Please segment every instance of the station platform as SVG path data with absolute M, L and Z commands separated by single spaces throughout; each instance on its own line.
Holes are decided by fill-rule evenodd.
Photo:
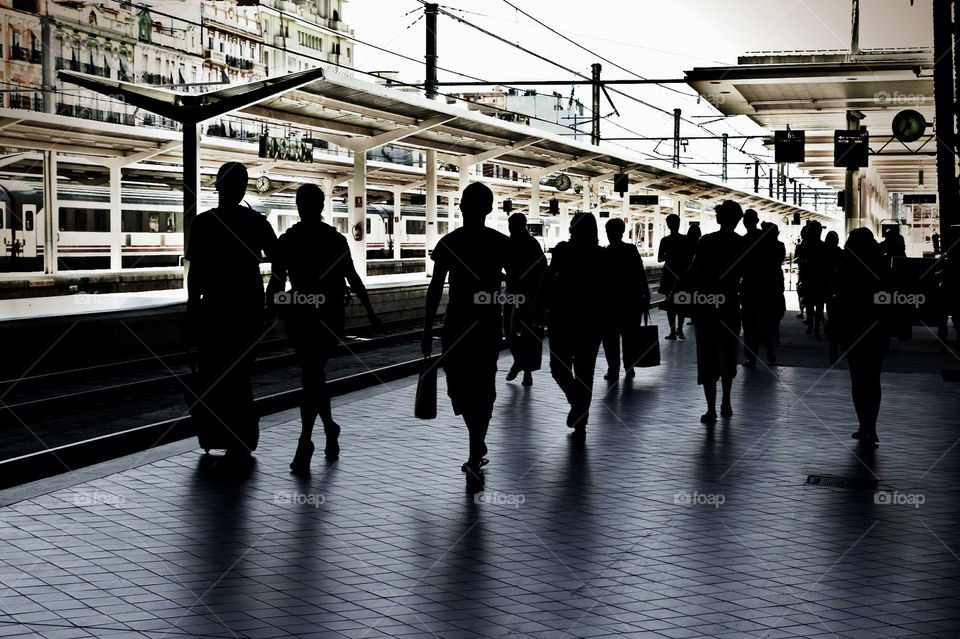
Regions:
M 960 534 L 958 385 L 944 381 L 938 366 L 957 359 L 931 334 L 918 329 L 912 342 L 894 342 L 884 376 L 878 450 L 864 451 L 849 436 L 856 424 L 847 371 L 827 365 L 826 342 L 803 335 L 797 319 L 787 312 L 780 364 L 739 371 L 733 387 L 734 416 L 708 428 L 698 422 L 704 402 L 696 382 L 693 326 L 686 341 L 661 342 L 662 364 L 610 386 L 601 379 L 605 366 L 601 352 L 586 444 L 574 445 L 567 436 L 565 400 L 545 369 L 535 374 L 532 388 L 503 381 L 510 355 L 501 358 L 484 494 L 470 497 L 464 489 L 465 428 L 450 410 L 441 374 L 438 419 L 425 422 L 412 417 L 416 378 L 402 379 L 335 399 L 334 414 L 343 427 L 341 458 L 331 463 L 315 456 L 312 476 L 300 480 L 287 472 L 300 428 L 296 410 L 264 418 L 252 475 L 240 483 L 219 482 L 195 442 L 186 440 L 0 493 L 0 637 L 441 637 L 706 637 L 809 638 L 956 637 L 960 629 Z M 664 313 L 653 313 L 664 335 Z M 926 368 L 910 368 L 926 357 Z
M 186 289 L 181 288 L 143 291 L 132 291 L 116 293 L 85 293 L 79 292 L 67 295 L 56 295 L 36 297 L 28 297 L 0 300 L 3 310 L 0 314 L 0 321 L 32 320 L 99 313 L 133 312 L 164 307 L 186 302 Z M 429 284 L 429 278 L 422 274 L 396 274 L 375 276 L 367 278 L 366 287 L 371 290 L 377 290 L 394 287 L 420 286 Z

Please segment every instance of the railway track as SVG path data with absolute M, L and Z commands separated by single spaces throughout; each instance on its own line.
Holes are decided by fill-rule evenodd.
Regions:
M 183 405 L 181 376 L 190 371 L 188 353 L 172 353 L 161 356 L 42 374 L 15 380 L 0 381 L 0 437 L 4 437 L 4 459 L 0 461 L 0 488 L 9 487 L 194 436 L 195 431 Z M 423 322 L 400 322 L 376 333 L 360 330 L 340 344 L 328 367 L 328 388 L 332 397 L 418 374 L 424 360 L 418 351 Z M 261 417 L 299 406 L 299 374 L 294 354 L 284 338 L 262 343 L 255 365 L 254 388 L 260 393 L 255 400 L 256 411 Z M 654 293 L 653 306 L 659 306 L 659 296 Z M 656 290 L 657 282 L 651 282 L 651 289 Z M 144 375 L 146 366 L 154 371 Z M 140 375 L 131 381 L 131 374 Z
M 132 394 L 148 395 L 183 389 L 181 378 L 191 371 L 192 353 L 175 353 L 166 355 L 43 374 L 0 382 L 0 395 L 5 406 L 0 407 L 0 432 L 51 412 L 61 412 L 75 406 L 82 406 Z M 346 336 L 333 355 L 367 352 L 395 344 L 418 340 L 422 330 L 422 322 L 400 322 L 380 332 Z M 276 339 L 261 344 L 255 363 L 255 371 L 266 372 L 296 365 L 295 356 L 286 339 Z

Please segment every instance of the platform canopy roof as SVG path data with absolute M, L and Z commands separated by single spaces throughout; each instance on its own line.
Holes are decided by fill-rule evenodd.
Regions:
M 726 115 L 745 115 L 769 131 L 789 129 L 806 131 L 806 160 L 800 167 L 838 190 L 844 188 L 844 168 L 833 167 L 833 130 L 847 129 L 847 111 L 863 113 L 861 123 L 870 133 L 870 164 L 889 192 L 935 192 L 937 187 L 935 164 L 936 140 L 931 123 L 922 138 L 906 145 L 893 139 L 892 120 L 900 110 L 913 109 L 922 114 L 928 123 L 933 122 L 932 50 L 914 50 L 881 50 L 852 55 L 846 52 L 807 51 L 758 53 L 741 57 L 736 66 L 697 67 L 685 73 L 689 85 Z M 921 169 L 924 175 L 923 185 L 918 184 Z M 765 142 L 772 146 L 772 138 Z
M 798 212 L 805 218 L 831 219 L 826 214 L 775 200 L 681 170 L 666 168 L 638 153 L 608 145 L 594 146 L 534 127 L 509 122 L 425 98 L 416 93 L 386 87 L 328 71 L 323 78 L 301 87 L 241 108 L 231 113 L 240 118 L 306 129 L 310 135 L 356 151 L 388 143 L 420 150 L 435 149 L 441 162 L 454 165 L 493 162 L 535 179 L 558 171 L 595 188 L 622 172 L 630 174 L 631 191 L 683 197 L 708 203 L 730 198 L 760 211 L 788 215 Z M 179 132 L 88 121 L 75 118 L 0 108 L 0 145 L 22 149 L 53 149 L 74 155 L 135 160 L 176 161 L 179 155 Z M 259 171 L 302 178 L 331 178 L 341 183 L 352 174 L 352 159 L 344 153 L 318 153 L 313 164 L 257 158 L 257 145 L 243 141 L 203 136 L 200 156 L 206 165 L 231 159 L 247 162 L 254 176 Z M 423 186 L 424 168 L 370 160 L 368 164 L 368 189 Z M 522 199 L 530 184 L 489 179 L 493 189 Z M 455 192 L 459 186 L 456 171 L 439 171 L 440 191 Z M 571 190 L 561 194 L 544 185 L 544 196 L 575 202 L 581 198 Z M 84 85 L 105 79 L 83 75 Z M 83 74 L 61 72 L 62 79 Z M 126 83 L 104 81 L 121 88 Z

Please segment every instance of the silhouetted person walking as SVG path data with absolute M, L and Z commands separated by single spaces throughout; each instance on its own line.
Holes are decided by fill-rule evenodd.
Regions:
M 502 319 L 499 297 L 504 268 L 507 264 L 510 248 L 509 238 L 484 224 L 484 220 L 493 208 L 493 193 L 483 183 L 473 183 L 464 190 L 460 204 L 464 225 L 441 238 L 431 256 L 436 263 L 427 295 L 424 332 L 421 349 L 426 357 L 432 352 L 432 328 L 443 292 L 444 283 L 449 273 L 449 295 L 441 340 L 443 349 L 441 360 L 454 413 L 462 416 L 469 432 L 469 458 L 462 468 L 467 474 L 468 487 L 481 487 L 484 479 L 481 467 L 487 463 L 485 439 L 496 397 L 496 373 L 502 335 Z
M 681 283 L 690 265 L 695 247 L 694 240 L 679 233 L 680 217 L 676 214 L 669 214 L 665 220 L 670 233 L 661 239 L 658 251 L 658 261 L 663 263 L 662 272 L 658 291 L 665 297 L 662 305 L 667 314 L 669 333 L 665 338 L 671 340 L 679 338 L 685 339 L 683 328 L 684 318 L 680 308 L 674 302 L 674 295 L 679 292 Z
M 851 231 L 842 254 L 832 290 L 830 302 L 831 339 L 837 341 L 840 351 L 848 360 L 852 396 L 860 427 L 851 435 L 865 445 L 874 447 L 878 445 L 876 426 L 881 400 L 881 386 L 880 379 L 883 360 L 889 347 L 892 300 L 888 299 L 889 268 L 871 231 L 865 227 Z
M 784 244 L 778 239 L 779 229 L 776 224 L 763 222 L 761 226 L 761 235 L 759 251 L 761 258 L 758 264 L 758 279 L 757 283 L 759 314 L 758 318 L 759 324 L 758 342 L 754 346 L 754 353 L 761 342 L 765 346 L 768 363 L 776 362 L 776 345 L 779 340 L 780 322 L 784 316 L 786 307 L 784 294 L 785 290 L 783 270 L 782 266 L 786 256 Z
M 635 245 L 624 242 L 625 224 L 621 218 L 611 218 L 604 224 L 609 244 L 603 250 L 604 263 L 603 286 L 605 301 L 605 324 L 602 342 L 608 369 L 603 379 L 615 380 L 619 377 L 621 345 L 622 338 L 625 353 L 632 353 L 636 330 L 644 314 L 649 311 L 650 293 L 642 259 Z M 634 377 L 634 368 L 630 366 L 624 371 L 627 377 Z
M 547 262 L 539 242 L 528 231 L 526 217 L 519 212 L 509 217 L 510 243 L 506 283 L 507 297 L 503 307 L 505 333 L 514 361 L 506 379 L 512 382 L 522 370 L 523 374 L 522 386 L 532 386 L 532 372 L 541 368 L 543 335 L 535 317 L 535 299 L 541 279 L 547 267 Z
M 889 228 L 883 231 L 883 239 L 879 244 L 880 251 L 883 256 L 889 260 L 895 257 L 906 257 L 906 253 L 905 242 L 903 237 L 897 228 Z
M 553 259 L 544 276 L 539 299 L 546 310 L 549 332 L 551 373 L 571 407 L 566 420 L 576 441 L 583 441 L 591 403 L 596 362 L 602 337 L 603 323 L 602 315 L 604 298 L 602 289 L 604 258 L 603 250 L 599 246 L 596 218 L 590 213 L 576 213 L 570 222 L 570 240 L 558 243 L 553 252 Z
M 688 241 L 688 246 L 690 253 L 690 259 L 691 263 L 696 254 L 697 248 L 702 235 L 702 230 L 699 223 L 691 223 L 686 236 Z M 682 291 L 688 286 L 689 270 L 685 276 L 681 276 L 681 281 L 677 290 Z M 678 329 L 682 324 L 682 318 L 678 312 Z M 694 322 L 693 317 L 690 317 L 688 324 L 693 326 Z
M 828 284 L 824 251 L 824 245 L 821 239 L 822 225 L 815 220 L 808 223 L 801 232 L 802 241 L 796 250 L 796 257 L 799 273 L 798 293 L 806 310 L 807 333 L 820 338 L 824 315 L 824 307 Z
M 716 207 L 716 217 L 721 230 L 703 236 L 698 244 L 697 252 L 691 265 L 691 291 L 682 293 L 695 311 L 698 383 L 703 385 L 707 408 L 700 421 L 709 424 L 716 423 L 716 384 L 721 381 L 722 395 L 720 416 L 732 416 L 730 390 L 737 371 L 737 356 L 740 339 L 740 307 L 738 295 L 744 249 L 744 239 L 734 231 L 743 215 L 740 205 L 728 199 Z
M 325 455 L 332 459 L 338 458 L 340 449 L 338 439 L 341 428 L 332 418 L 329 395 L 326 388 L 325 367 L 341 338 L 344 324 L 345 280 L 363 305 L 372 324 L 378 325 L 379 321 L 371 306 L 365 287 L 353 264 L 346 239 L 332 226 L 321 221 L 325 195 L 316 184 L 304 184 L 296 192 L 296 203 L 301 220 L 280 236 L 274 255 L 271 280 L 267 292 L 268 303 L 280 312 L 302 369 L 302 392 L 300 409 L 302 428 L 296 453 L 290 467 L 294 473 L 307 473 L 315 447 L 311 439 L 316 419 L 320 416 L 326 437 Z M 288 275 L 292 285 L 291 291 L 283 291 Z
M 264 216 L 241 204 L 248 184 L 247 170 L 239 162 L 227 162 L 220 167 L 216 180 L 219 202 L 216 208 L 199 214 L 192 224 L 186 258 L 189 262 L 188 284 L 188 311 L 198 339 L 198 375 L 203 401 L 218 421 L 213 427 L 225 429 L 224 440 L 229 442 L 226 454 L 217 467 L 228 471 L 243 470 L 259 440 L 258 418 L 254 409 L 251 378 L 256 346 L 262 334 L 265 302 L 260 265 L 264 253 L 271 259 L 277 238 L 272 228 Z
M 742 276 L 740 296 L 744 349 L 744 367 L 755 368 L 761 341 L 761 312 L 764 285 L 762 271 L 764 260 L 761 231 L 758 227 L 759 223 L 758 213 L 753 209 L 747 209 L 744 213 L 743 222 L 746 232 L 743 237 L 744 241 L 744 253 L 742 261 Z

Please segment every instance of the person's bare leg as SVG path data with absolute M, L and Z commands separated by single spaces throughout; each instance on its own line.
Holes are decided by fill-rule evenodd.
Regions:
M 464 413 L 463 418 L 468 430 L 469 452 L 468 460 L 461 469 L 467 474 L 467 484 L 484 482 L 482 468 L 487 450 L 485 438 L 489 425 L 490 415 L 475 413 Z
M 707 410 L 705 414 L 701 416 L 701 422 L 710 424 L 715 423 L 717 418 L 716 407 L 716 381 L 703 384 L 704 395 L 707 405 Z
M 668 310 L 667 315 L 669 330 L 668 339 L 671 339 L 677 335 L 677 328 L 676 330 L 678 315 L 674 310 Z M 683 319 L 681 315 L 679 318 L 680 322 L 681 331 L 682 333 L 682 323 Z
M 722 393 L 720 414 L 727 417 L 732 416 L 732 408 L 730 399 L 730 395 L 732 384 L 732 378 L 726 377 L 721 378 Z
M 302 398 L 300 406 L 301 424 L 301 433 L 294 458 L 290 465 L 291 470 L 295 473 L 303 473 L 308 471 L 311 458 L 315 449 L 312 439 L 312 435 L 316 420 L 320 412 L 317 399 L 316 384 L 316 374 L 311 368 L 305 367 L 302 373 Z

